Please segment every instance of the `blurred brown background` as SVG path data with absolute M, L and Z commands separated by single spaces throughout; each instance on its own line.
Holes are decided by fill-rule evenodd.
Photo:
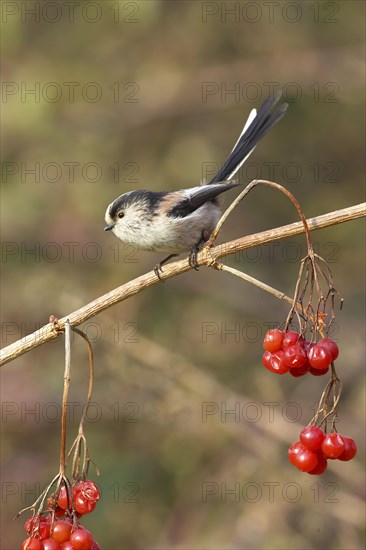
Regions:
M 264 139 L 241 172 L 244 182 L 260 176 L 280 182 L 295 194 L 309 217 L 362 202 L 364 194 L 364 3 L 352 0 L 332 2 L 249 2 L 147 1 L 45 2 L 2 1 L 2 14 L 2 347 L 47 323 L 50 313 L 61 317 L 113 288 L 151 269 L 161 256 L 126 247 L 103 229 L 105 207 L 119 194 L 135 188 L 176 189 L 199 184 L 224 159 L 234 143 L 251 108 L 258 107 L 271 91 L 282 88 L 290 105 L 285 119 Z M 357 439 L 360 454 L 352 463 L 334 462 L 324 476 L 314 478 L 296 471 L 287 461 L 287 448 L 310 419 L 326 381 L 309 375 L 300 379 L 273 376 L 261 366 L 262 339 L 267 327 L 283 321 L 288 308 L 274 298 L 230 276 L 202 269 L 156 286 L 92 319 L 83 327 L 94 343 L 96 370 L 94 403 L 87 429 L 90 451 L 100 470 L 103 496 L 95 512 L 84 520 L 104 550 L 139 549 L 361 549 L 364 544 L 364 391 L 364 221 L 355 221 L 312 234 L 318 252 L 327 259 L 345 303 L 332 332 L 342 351 L 337 363 L 344 385 L 338 430 Z M 38 348 L 2 368 L 2 549 L 15 550 L 23 538 L 23 518 L 14 523 L 11 518 L 32 500 L 57 471 L 64 358 L 63 339 Z M 300 259 L 306 254 L 303 237 L 255 249 L 226 261 L 291 295 Z M 292 206 L 270 189 L 260 189 L 252 193 L 233 214 L 220 237 L 226 240 L 297 220 Z M 87 351 L 78 338 L 73 345 L 73 368 L 68 440 L 70 445 L 76 432 L 87 383 Z

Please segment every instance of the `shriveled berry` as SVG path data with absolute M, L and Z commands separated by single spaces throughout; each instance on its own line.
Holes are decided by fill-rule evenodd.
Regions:
M 85 499 L 91 502 L 95 502 L 99 500 L 100 498 L 100 492 L 98 487 L 93 481 L 89 480 L 87 480 L 80 482 L 77 486 L 77 490 L 83 497 Z
M 28 533 L 30 533 L 34 527 L 38 525 L 39 523 L 44 522 L 46 521 L 46 517 L 43 515 L 40 516 L 36 514 L 33 516 L 29 517 L 26 521 L 24 525 L 24 530 Z

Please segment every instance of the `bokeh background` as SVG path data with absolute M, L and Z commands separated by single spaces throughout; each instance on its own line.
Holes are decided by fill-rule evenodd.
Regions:
M 2 347 L 46 324 L 51 313 L 60 317 L 152 268 L 161 256 L 126 247 L 103 229 L 105 207 L 119 194 L 136 188 L 177 189 L 198 184 L 223 162 L 250 111 L 281 86 L 290 105 L 285 119 L 265 138 L 240 173 L 244 182 L 260 176 L 280 182 L 295 194 L 309 217 L 356 204 L 364 200 L 364 3 L 352 0 L 331 2 L 255 2 L 143 1 L 46 2 L 2 1 L 2 15 Z M 93 403 L 86 429 L 90 452 L 98 466 L 103 497 L 94 513 L 84 520 L 104 550 L 161 549 L 359 549 L 364 547 L 364 221 L 354 221 L 313 233 L 316 250 L 327 259 L 345 303 L 332 332 L 342 351 L 337 363 L 344 385 L 338 430 L 357 439 L 360 454 L 350 463 L 334 462 L 324 476 L 314 478 L 296 471 L 287 461 L 287 448 L 311 418 L 326 381 L 309 375 L 299 379 L 273 376 L 260 365 L 264 331 L 286 318 L 287 307 L 273 297 L 229 275 L 202 269 L 156 286 L 86 322 L 83 328 L 94 343 L 96 375 Z M 23 520 L 11 520 L 18 510 L 29 504 L 57 471 L 64 358 L 63 340 L 59 338 L 2 367 L 2 550 L 16 550 L 24 537 Z M 302 237 L 254 249 L 226 261 L 290 295 L 293 291 L 300 259 L 305 255 L 305 241 Z M 220 238 L 226 240 L 297 220 L 285 198 L 266 188 L 253 191 L 233 214 Z M 75 437 L 87 385 L 87 349 L 78 337 L 73 342 L 68 445 Z M 235 191 L 223 201 L 228 205 Z

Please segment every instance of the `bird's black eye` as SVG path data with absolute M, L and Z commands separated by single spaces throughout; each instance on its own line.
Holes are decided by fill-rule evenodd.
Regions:
M 117 215 L 118 218 L 121 219 L 123 218 L 125 214 L 124 213 L 123 211 L 119 211 Z

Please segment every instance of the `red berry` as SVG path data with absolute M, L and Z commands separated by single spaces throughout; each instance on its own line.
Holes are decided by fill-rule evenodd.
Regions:
M 284 357 L 284 352 L 281 350 L 271 354 L 271 356 L 269 360 L 269 370 L 277 374 L 284 374 L 289 371 L 289 367 L 285 364 Z
M 325 369 L 318 369 L 311 367 L 310 366 L 309 371 L 312 375 L 317 376 L 321 376 L 327 374 L 329 370 L 329 366 Z
M 290 368 L 289 371 L 290 374 L 295 377 L 300 377 L 306 374 L 309 370 L 309 365 L 307 361 L 302 367 L 300 367 Z
M 319 455 L 318 453 L 318 463 L 316 467 L 308 472 L 309 474 L 314 475 L 321 475 L 327 468 L 327 460 L 323 455 Z
M 295 465 L 296 455 L 301 451 L 305 450 L 305 448 L 303 444 L 299 441 L 297 441 L 290 446 L 288 450 L 288 459 L 291 464 Z
M 343 452 L 345 448 L 344 440 L 340 434 L 335 432 L 328 434 L 326 434 L 322 444 L 321 449 L 325 456 L 329 458 L 334 459 L 338 458 Z
M 60 491 L 57 503 L 59 508 L 65 510 L 68 508 L 68 504 L 67 491 L 65 486 L 62 486 Z
M 284 335 L 282 342 L 282 349 L 285 350 L 288 346 L 300 343 L 301 345 L 302 339 L 299 333 L 292 331 L 287 331 Z
M 52 534 L 52 538 L 56 541 L 60 543 L 61 543 L 65 542 L 69 540 L 72 528 L 72 524 L 68 522 L 64 521 L 60 520 L 62 521 L 56 521 L 54 525 L 54 528 Z
M 265 351 L 262 356 L 262 363 L 266 368 L 270 370 L 270 363 L 269 361 L 272 354 L 268 351 Z
M 263 353 L 262 360 L 263 365 L 271 372 L 278 374 L 283 374 L 289 370 L 287 366 L 285 365 L 284 360 L 283 352 L 281 349 L 280 351 L 273 353 L 266 351 Z
M 38 514 L 34 514 L 36 515 L 29 517 L 26 521 L 24 525 L 24 528 L 27 533 L 30 533 L 34 527 L 38 525 L 39 523 L 44 522 L 46 521 L 46 517 L 44 515 L 38 516 Z
M 290 368 L 299 368 L 303 366 L 307 363 L 307 356 L 306 352 L 302 346 L 298 344 L 294 344 L 287 347 L 284 351 L 284 360 L 286 365 Z
M 43 550 L 44 548 L 43 543 L 38 539 L 33 537 L 29 537 L 23 541 L 21 546 L 21 550 Z
M 317 466 L 318 462 L 318 455 L 314 452 L 308 449 L 304 448 L 299 450 L 299 451 L 294 458 L 294 464 L 300 471 L 308 472 L 312 470 Z
M 266 333 L 264 338 L 263 347 L 266 351 L 273 352 L 280 350 L 281 350 L 282 341 L 283 337 L 283 331 L 282 331 L 278 329 L 269 329 Z
M 310 366 L 316 369 L 324 370 L 329 366 L 332 361 L 332 355 L 330 351 L 326 348 L 318 344 L 317 344 L 312 348 L 311 348 L 308 355 L 308 359 Z
M 43 549 L 46 550 L 61 550 L 61 548 L 59 542 L 58 542 L 52 538 L 48 538 L 48 539 L 43 540 Z
M 28 533 L 30 533 L 32 528 L 33 522 L 34 520 L 32 516 L 25 521 L 24 528 L 24 530 Z
M 74 550 L 74 548 L 70 541 L 68 541 L 60 545 L 61 550 Z
M 310 341 L 306 340 L 304 342 L 304 348 L 308 354 L 310 350 L 313 346 L 314 347 L 315 344 Z
M 64 515 L 64 509 L 57 505 L 55 506 L 54 499 L 52 496 L 47 499 L 47 509 L 50 510 L 55 509 L 55 516 L 58 517 L 63 517 Z
M 33 536 L 41 540 L 41 541 L 50 537 L 50 525 L 46 520 L 45 516 L 40 516 L 44 519 L 43 520 L 39 522 L 34 520 L 33 518 L 30 518 L 30 523 L 29 520 L 26 522 L 25 528 L 30 527 L 30 531 L 26 531 Z
M 101 550 L 100 545 L 95 541 L 94 541 L 92 546 L 91 549 L 92 550 Z
M 332 361 L 336 360 L 339 354 L 339 350 L 338 346 L 334 340 L 327 338 L 323 338 L 318 342 L 318 346 L 319 345 L 326 348 L 331 352 L 332 357 Z
M 352 459 L 353 459 L 357 452 L 357 447 L 355 441 L 351 438 L 347 436 L 342 435 L 342 438 L 344 442 L 344 451 L 338 456 L 338 460 L 344 461 L 348 461 Z
M 87 500 L 91 502 L 95 502 L 99 500 L 100 498 L 100 492 L 98 486 L 93 482 L 89 480 L 86 480 L 78 484 L 77 489 L 81 494 L 85 500 Z
M 50 536 L 50 527 L 51 527 L 50 523 L 46 522 L 41 522 L 39 526 L 39 530 L 38 531 L 34 530 L 33 533 L 33 534 L 37 535 L 40 539 L 41 540 L 48 539 Z
M 308 449 L 312 451 L 316 451 L 320 449 L 325 436 L 323 432 L 320 427 L 314 426 L 307 426 L 301 430 L 300 435 L 300 440 L 303 445 Z
M 90 532 L 85 529 L 78 528 L 72 533 L 70 537 L 70 541 L 74 549 L 75 550 L 90 550 L 92 546 L 93 542 L 93 538 Z
M 89 513 L 93 511 L 96 505 L 96 501 L 92 501 L 85 499 L 81 493 L 82 492 L 78 492 L 74 497 L 74 503 L 75 509 L 79 514 L 84 515 Z

